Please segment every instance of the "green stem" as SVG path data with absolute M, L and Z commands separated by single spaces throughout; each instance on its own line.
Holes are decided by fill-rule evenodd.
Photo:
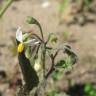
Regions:
M 42 39 L 44 42 L 44 38 L 42 28 L 39 22 L 37 20 L 37 24 L 40 29 L 41 37 L 42 35 Z
M 44 41 L 44 38 L 42 28 L 39 22 L 34 18 L 30 16 L 28 16 L 27 22 L 30 24 L 35 24 L 39 27 L 41 36 L 43 41 Z
M 11 4 L 12 4 L 13 0 L 9 0 L 5 3 L 4 7 L 0 10 L 0 19 L 4 14 L 5 12 Z
M 46 50 L 46 45 L 44 43 L 42 47 L 43 47 L 42 50 L 43 48 L 42 53 L 42 57 L 43 69 L 43 76 L 45 80 L 45 69 L 46 71 L 45 66 L 45 62 Z

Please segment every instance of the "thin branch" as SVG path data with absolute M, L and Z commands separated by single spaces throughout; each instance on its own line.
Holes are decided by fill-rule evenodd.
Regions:
M 14 0 L 8 0 L 7 3 L 6 2 L 4 6 L 0 11 L 0 19 L 4 14 L 6 10 L 7 10 Z
M 50 56 L 52 64 L 51 68 L 50 69 L 46 75 L 45 77 L 46 79 L 51 75 L 49 74 L 53 74 L 51 73 L 56 69 L 54 68 L 55 62 L 54 64 L 55 59 L 58 54 L 59 50 L 55 52 L 57 53 L 53 54 L 55 55 L 51 54 Z
M 47 44 L 49 42 L 50 38 L 53 33 L 50 33 L 48 37 L 48 38 L 45 43 Z

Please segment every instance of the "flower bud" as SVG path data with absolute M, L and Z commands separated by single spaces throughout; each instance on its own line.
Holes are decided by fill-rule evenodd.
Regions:
M 34 66 L 35 71 L 37 72 L 41 70 L 41 68 L 42 68 L 40 63 L 39 60 L 36 60 Z
M 50 39 L 51 43 L 55 45 L 56 44 L 58 39 L 57 38 L 55 35 L 51 35 Z

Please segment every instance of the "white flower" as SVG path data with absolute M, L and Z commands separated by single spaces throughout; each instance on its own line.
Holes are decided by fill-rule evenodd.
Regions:
M 23 51 L 25 46 L 33 46 L 39 44 L 41 42 L 38 40 L 34 38 L 33 39 L 31 38 L 31 39 L 29 39 L 30 38 L 30 33 L 25 33 L 24 35 L 23 32 L 21 31 L 21 28 L 19 27 L 16 32 L 16 39 L 17 39 L 17 41 L 19 41 L 20 42 L 18 46 L 18 51 L 20 53 Z M 24 41 L 25 38 L 28 38 L 26 41 Z M 29 38 L 28 37 L 29 37 Z
M 19 42 L 23 42 L 23 35 L 21 29 L 21 27 L 19 27 L 16 32 L 16 38 Z

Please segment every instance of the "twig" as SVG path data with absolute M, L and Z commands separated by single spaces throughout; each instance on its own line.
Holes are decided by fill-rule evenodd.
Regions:
M 51 54 L 50 56 L 52 64 L 51 68 L 50 69 L 46 75 L 45 78 L 47 79 L 50 75 L 55 69 L 54 67 L 55 63 L 54 64 L 55 59 L 58 54 L 59 50 L 55 52 L 57 53 L 53 54 L 55 55 Z
M 4 6 L 0 11 L 0 19 L 2 17 L 5 12 L 12 3 L 14 0 L 8 0 L 6 4 Z

